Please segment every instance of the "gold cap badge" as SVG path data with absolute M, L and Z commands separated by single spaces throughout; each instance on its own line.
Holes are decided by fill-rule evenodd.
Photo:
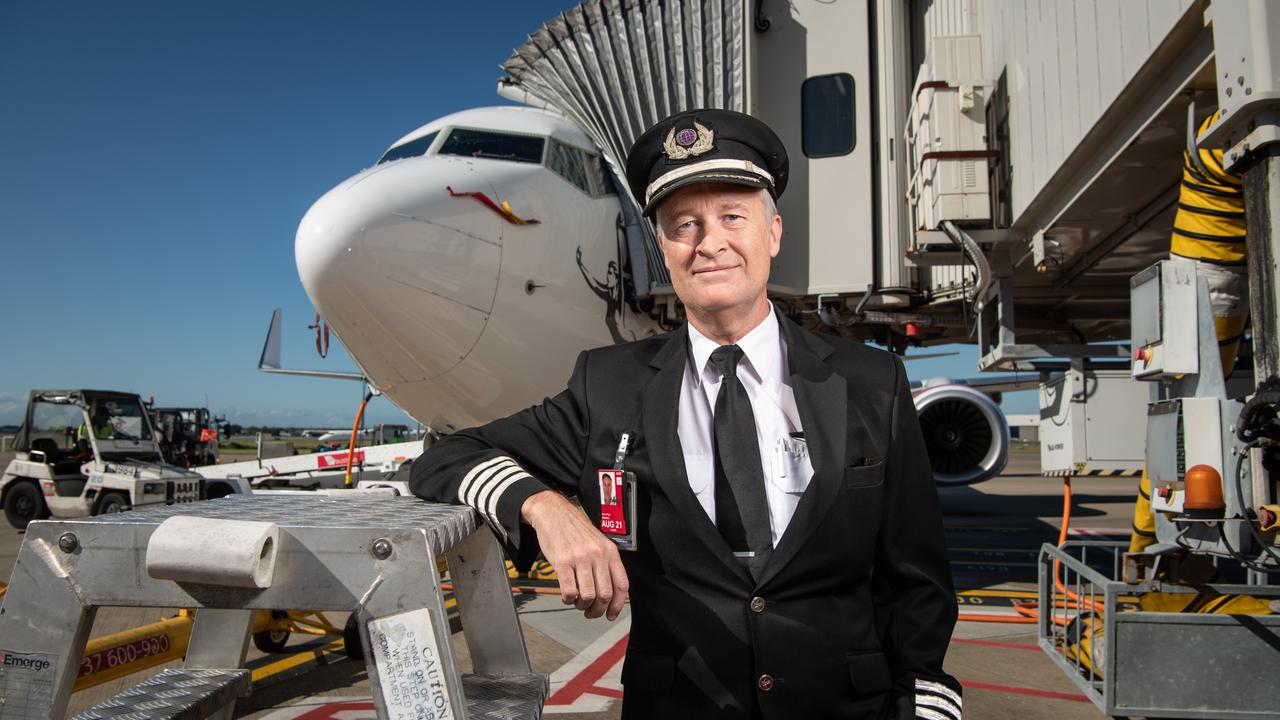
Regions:
M 663 144 L 663 151 L 670 160 L 683 160 L 691 157 L 695 157 L 714 149 L 714 132 L 695 120 L 693 128 L 685 128 L 678 131 L 673 127 L 668 134 Z

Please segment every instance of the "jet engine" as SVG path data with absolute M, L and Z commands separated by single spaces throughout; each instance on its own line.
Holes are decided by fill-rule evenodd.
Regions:
M 943 486 L 956 486 L 973 484 L 987 480 L 1004 470 L 1008 457 L 1009 433 L 1007 422 L 1001 409 L 990 397 L 978 390 L 964 385 L 948 384 L 923 388 L 913 396 L 936 484 Z

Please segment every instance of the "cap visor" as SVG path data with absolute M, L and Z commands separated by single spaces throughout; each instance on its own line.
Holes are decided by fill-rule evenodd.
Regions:
M 770 183 L 760 176 L 747 172 L 736 172 L 732 170 L 714 170 L 679 179 L 661 188 L 644 208 L 643 213 L 647 216 L 652 216 L 656 210 L 657 205 L 666 197 L 676 190 L 695 184 L 706 183 L 728 184 L 758 188 L 770 188 Z

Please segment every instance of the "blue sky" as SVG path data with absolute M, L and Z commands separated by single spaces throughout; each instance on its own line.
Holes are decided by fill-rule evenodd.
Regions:
M 572 1 L 487 3 L 115 2 L 51 3 L 8 0 L 0 5 L 0 259 L 4 270 L 0 293 L 7 333 L 0 347 L 0 424 L 16 423 L 32 387 L 85 387 L 132 390 L 166 405 L 206 404 L 239 424 L 350 425 L 361 391 L 354 383 L 267 376 L 254 369 L 273 307 L 283 307 L 285 365 L 348 371 L 354 368 L 336 342 L 329 359 L 316 358 L 309 324 L 314 311 L 297 278 L 292 248 L 296 225 L 312 202 L 332 186 L 375 160 L 396 138 L 437 117 L 463 108 L 505 103 L 494 92 L 502 61 L 540 24 L 571 5 Z M 958 357 L 911 364 L 913 377 L 974 374 L 974 354 L 970 349 Z M 367 411 L 371 422 L 400 422 L 404 415 L 382 398 Z

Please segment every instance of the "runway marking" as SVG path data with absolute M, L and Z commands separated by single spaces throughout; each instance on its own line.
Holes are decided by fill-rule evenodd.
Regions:
M 292 720 L 371 720 L 377 718 L 376 709 L 372 701 L 356 701 L 352 702 L 337 702 L 314 708 L 301 715 L 295 716 Z
M 620 679 L 621 667 L 629 639 L 630 621 L 620 621 L 553 674 L 550 679 L 551 693 L 546 703 L 544 712 L 548 714 L 591 712 L 599 712 L 607 709 L 612 702 L 622 696 Z
M 1086 697 L 1079 694 L 1066 693 L 1019 686 L 971 681 L 959 681 L 963 687 L 978 690 L 1026 695 L 1030 696 L 1074 701 L 1087 703 L 1092 702 Z
M 968 644 L 1007 649 L 1030 650 L 1040 652 L 1041 648 L 1036 645 L 1017 643 L 961 638 L 953 638 L 951 640 L 952 643 Z
M 1128 538 L 1131 534 L 1131 529 L 1123 528 L 1068 528 L 1068 534 L 1075 536 L 1107 538 L 1115 537 L 1122 538 Z
M 370 697 L 314 696 L 297 701 L 295 704 L 282 707 L 264 716 L 262 720 L 375 720 L 377 716 L 375 706 Z
M 978 589 L 959 591 L 957 595 L 968 597 L 988 597 L 1022 599 L 1038 599 L 1038 593 L 1034 591 L 1004 590 Z
M 345 653 L 345 643 L 339 639 L 321 647 L 309 649 L 268 663 L 252 669 L 251 676 L 252 682 L 256 684 L 273 676 L 308 664 L 313 662 L 317 665 L 328 664 L 328 656 L 337 653 Z

